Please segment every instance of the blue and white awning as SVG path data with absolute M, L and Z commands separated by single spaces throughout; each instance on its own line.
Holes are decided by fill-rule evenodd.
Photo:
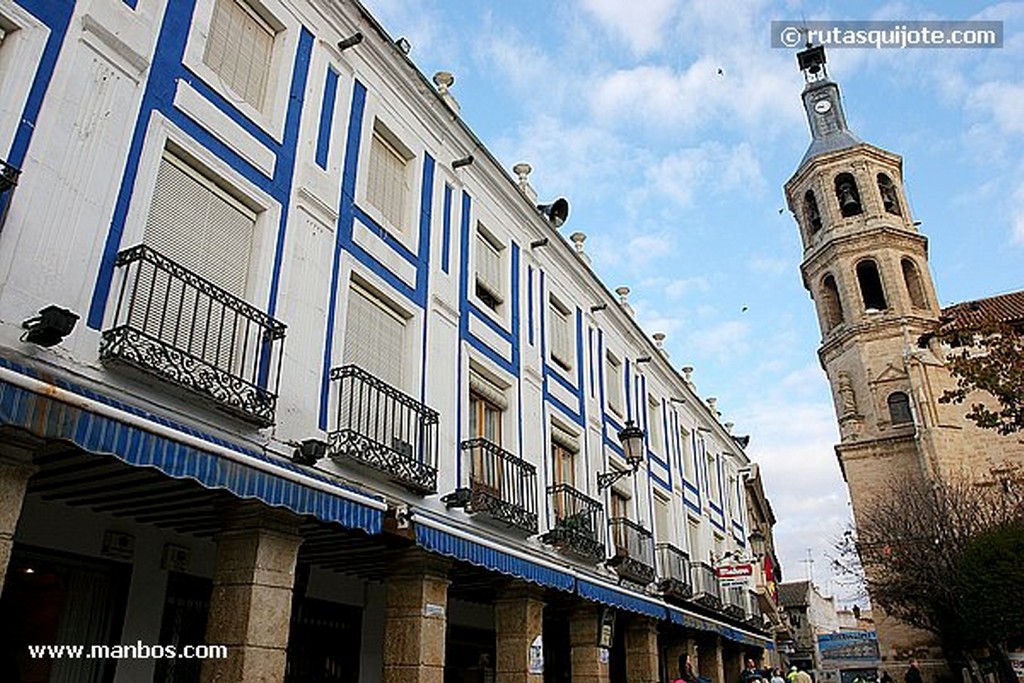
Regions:
M 348 489 L 337 482 L 291 463 L 237 445 L 64 381 L 49 379 L 43 384 L 27 369 L 0 358 L 0 424 L 23 429 L 39 437 L 69 442 L 90 453 L 110 455 L 132 466 L 153 468 L 173 478 L 194 480 L 210 489 L 223 489 L 241 498 L 257 499 L 267 504 L 374 534 L 381 533 L 384 505 L 381 499 Z M 25 387 L 38 384 L 51 390 L 42 394 Z M 172 437 L 176 433 L 182 435 L 180 440 Z
M 663 620 L 667 618 L 666 606 L 641 596 L 637 593 L 629 592 L 580 578 L 577 582 L 577 593 L 582 597 L 629 611 L 647 615 L 656 619 Z

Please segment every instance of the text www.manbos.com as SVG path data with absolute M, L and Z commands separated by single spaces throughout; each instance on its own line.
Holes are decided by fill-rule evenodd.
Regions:
M 29 658 L 36 659 L 221 659 L 226 659 L 228 647 L 224 645 L 148 645 L 137 641 L 137 644 L 113 645 L 28 645 Z

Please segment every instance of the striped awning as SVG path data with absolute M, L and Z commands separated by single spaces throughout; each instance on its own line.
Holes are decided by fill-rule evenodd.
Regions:
M 81 387 L 60 380 L 46 379 L 48 383 L 85 400 L 100 403 L 148 422 L 180 433 L 238 453 L 239 457 L 231 458 L 203 449 L 119 420 L 30 390 L 0 379 L 0 424 L 23 429 L 39 437 L 72 443 L 87 452 L 112 456 L 131 466 L 153 468 L 172 478 L 193 480 L 210 489 L 223 489 L 241 498 L 260 500 L 266 504 L 373 534 L 381 533 L 383 517 L 382 507 L 363 503 L 358 500 L 379 500 L 350 490 L 335 481 L 299 466 L 235 444 L 155 415 Z M 0 359 L 0 366 L 34 379 L 35 372 Z
M 669 606 L 668 611 L 669 617 L 672 622 L 691 629 L 717 633 L 723 637 L 738 643 L 767 649 L 774 650 L 774 643 L 771 639 L 757 636 L 724 624 Z
M 540 585 L 571 592 L 574 587 L 575 579 L 571 574 L 480 544 L 422 523 L 416 523 L 416 539 L 418 544 L 427 550 L 435 552 L 507 575 L 523 579 Z
M 637 594 L 628 592 L 586 580 L 581 578 L 577 580 L 577 593 L 582 597 L 629 611 L 647 615 L 660 620 L 667 618 L 666 608 L 663 604 L 644 598 Z

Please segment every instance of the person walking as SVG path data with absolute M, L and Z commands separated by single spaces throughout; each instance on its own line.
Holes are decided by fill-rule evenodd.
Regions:
M 786 683 L 786 681 L 783 677 L 780 668 L 773 668 L 771 672 L 770 683 Z
M 740 679 L 741 683 L 753 683 L 761 678 L 761 672 L 757 669 L 753 660 L 748 658 L 745 663 L 745 667 L 741 673 Z
M 917 659 L 910 659 L 909 666 L 904 676 L 904 683 L 922 683 L 922 678 Z
M 799 669 L 793 679 L 794 683 L 813 683 L 813 679 L 807 671 Z
M 698 678 L 689 659 L 689 656 L 686 652 L 679 656 L 679 679 L 678 679 L 672 683 L 697 683 Z

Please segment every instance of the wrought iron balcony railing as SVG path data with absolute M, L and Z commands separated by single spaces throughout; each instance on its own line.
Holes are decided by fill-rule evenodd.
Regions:
M 357 366 L 347 365 L 331 370 L 331 376 L 337 398 L 337 412 L 333 430 L 328 435 L 328 456 L 337 461 L 364 466 L 386 475 L 391 480 L 417 493 L 436 493 L 438 436 L 439 417 L 437 412 Z
M 5 192 L 17 185 L 18 179 L 21 170 L 9 164 L 4 160 L 0 160 L 0 193 Z
M 606 562 L 618 573 L 620 579 L 643 585 L 653 582 L 655 578 L 653 533 L 628 518 L 614 518 L 609 520 L 609 533 L 614 555 Z
M 693 592 L 692 582 L 690 574 L 690 564 L 688 556 L 685 552 L 668 543 L 661 543 L 656 546 L 656 551 L 658 570 L 658 588 L 666 598 L 681 601 L 691 599 Z
M 742 620 L 746 618 L 747 597 L 748 589 L 744 586 L 741 585 L 737 586 L 728 586 L 724 588 L 723 595 L 724 611 L 726 615 L 738 620 Z
M 553 528 L 542 537 L 542 541 L 583 559 L 596 562 L 604 559 L 605 549 L 602 539 L 603 519 L 601 503 L 566 484 L 559 484 L 548 488 L 551 507 L 555 521 Z
M 118 292 L 113 326 L 103 332 L 100 350 L 101 360 L 122 363 L 170 382 L 210 399 L 219 407 L 261 426 L 273 425 L 286 326 L 270 316 L 145 245 L 139 245 L 118 253 L 115 265 L 123 274 Z
M 536 511 L 537 491 L 536 467 L 486 439 L 478 438 L 461 443 L 463 457 L 462 470 L 468 473 L 468 486 L 459 488 L 442 499 L 449 507 L 464 507 L 468 513 L 483 514 L 488 518 L 533 535 L 538 532 L 538 516 Z
M 691 575 L 695 601 L 704 606 L 714 609 L 720 609 L 722 604 L 721 588 L 713 567 L 706 563 L 691 563 Z

